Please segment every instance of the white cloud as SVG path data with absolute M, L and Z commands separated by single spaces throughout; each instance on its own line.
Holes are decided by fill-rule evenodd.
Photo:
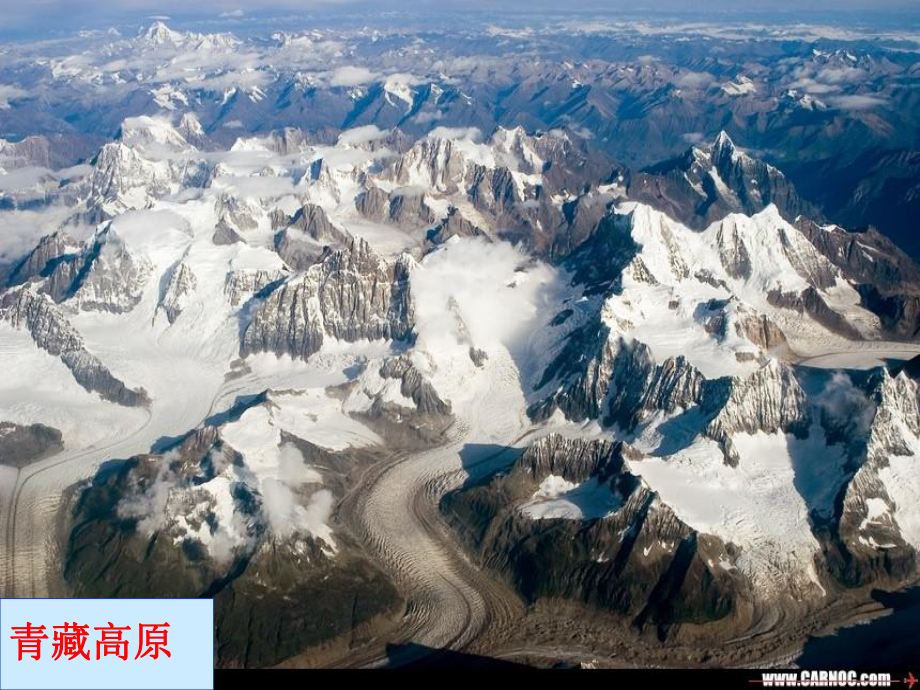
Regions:
M 264 509 L 266 516 L 273 533 L 281 537 L 289 536 L 295 529 L 295 510 L 297 506 L 293 492 L 289 486 L 275 478 L 267 478 L 262 483 L 261 489 Z
M 555 275 L 552 269 L 542 264 L 528 265 L 528 257 L 508 243 L 489 243 L 476 239 L 465 239 L 449 243 L 426 257 L 420 268 L 412 273 L 412 289 L 416 302 L 416 327 L 420 347 L 430 352 L 449 352 L 458 347 L 465 351 L 470 345 L 486 348 L 499 342 L 510 348 L 516 348 L 529 330 L 527 326 L 539 313 L 540 297 L 545 286 Z M 456 322 L 456 313 L 462 319 L 473 343 L 465 342 Z
M 169 468 L 171 463 L 179 458 L 176 452 L 169 452 L 157 460 L 157 472 L 144 491 L 128 495 L 121 500 L 117 506 L 117 513 L 121 519 L 137 519 L 137 529 L 148 537 L 165 526 L 167 517 L 167 506 L 170 492 L 177 480 L 176 476 Z
M 862 110 L 874 108 L 887 105 L 888 101 L 884 97 L 869 95 L 843 95 L 829 98 L 828 103 L 837 108 L 844 110 Z
M 62 206 L 53 206 L 40 211 L 28 210 L 9 210 L 0 212 L 0 264 L 18 260 L 31 250 L 42 236 L 49 234 L 58 230 L 72 213 L 72 209 Z M 67 233 L 80 239 L 91 234 L 91 230 L 84 226 L 68 226 Z
M 714 83 L 714 78 L 711 74 L 704 72 L 691 72 L 693 71 L 680 74 L 674 80 L 675 85 L 689 89 L 703 89 Z
M 482 134 L 481 130 L 475 127 L 442 127 L 435 128 L 428 133 L 428 138 L 439 138 L 452 140 L 467 141 L 479 144 L 482 140 Z
M 0 193 L 7 192 L 21 193 L 33 189 L 37 192 L 44 192 L 43 188 L 53 183 L 54 179 L 51 171 L 45 168 L 37 166 L 25 166 L 4 171 L 0 175 Z M 0 163 L 4 162 L 0 156 Z
M 252 176 L 248 175 L 226 175 L 215 178 L 212 184 L 212 191 L 230 193 L 243 197 L 251 197 L 263 199 L 274 199 L 295 193 L 294 181 L 288 177 L 279 177 L 256 175 Z
M 839 91 L 839 87 L 835 85 L 820 82 L 810 77 L 802 77 L 789 84 L 789 88 L 803 90 L 811 94 L 824 94 Z
M 245 16 L 245 11 L 241 9 L 235 9 L 237 10 L 228 11 L 220 13 L 219 18 L 241 18 Z
M 825 416 L 834 424 L 843 427 L 852 426 L 855 434 L 862 435 L 867 433 L 875 414 L 875 404 L 868 398 L 864 392 L 854 386 L 848 375 L 842 372 L 836 372 L 815 400 Z
M 818 80 L 836 84 L 858 82 L 866 79 L 868 75 L 866 71 L 861 69 L 850 67 L 841 67 L 837 68 L 825 68 L 819 71 L 816 76 Z
M 330 545 L 334 544 L 327 524 L 334 502 L 334 497 L 328 489 L 319 489 L 311 494 L 305 507 L 295 493 L 298 488 L 306 484 L 322 484 L 322 477 L 316 470 L 305 465 L 304 459 L 298 448 L 289 442 L 280 447 L 277 477 L 267 477 L 261 483 L 262 502 L 265 515 L 274 534 L 285 538 L 296 532 L 308 533 L 324 540 Z
M 375 125 L 368 125 L 343 131 L 338 138 L 338 146 L 357 147 L 369 142 L 381 139 L 389 134 L 389 130 L 381 130 Z
M 0 109 L 8 109 L 10 106 L 10 101 L 28 96 L 28 92 L 16 86 L 4 84 L 0 84 Z
M 443 113 L 440 111 L 419 111 L 414 117 L 417 124 L 426 124 L 438 121 L 443 117 Z
M 337 69 L 332 72 L 329 80 L 331 86 L 357 86 L 371 82 L 379 78 L 379 75 L 363 67 L 349 66 L 345 66 Z
M 314 469 L 306 465 L 301 451 L 293 443 L 286 443 L 280 447 L 279 456 L 279 478 L 287 485 L 294 487 L 310 483 L 322 483 L 322 476 Z

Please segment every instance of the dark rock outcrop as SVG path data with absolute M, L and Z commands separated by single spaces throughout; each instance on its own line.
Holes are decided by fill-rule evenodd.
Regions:
M 723 130 L 709 147 L 690 149 L 682 155 L 628 176 L 625 182 L 626 192 L 631 200 L 647 203 L 690 227 L 702 229 L 732 213 L 755 214 L 773 203 L 784 218 L 791 222 L 801 215 L 820 219 L 818 210 L 800 197 L 791 182 L 777 169 L 738 150 L 728 135 Z
M 322 207 L 314 204 L 306 204 L 289 219 L 286 227 L 275 235 L 275 249 L 288 266 L 297 271 L 304 271 L 324 258 L 330 250 L 338 250 L 347 246 L 352 239 L 349 233 L 336 227 L 329 219 Z
M 0 320 L 5 320 L 14 327 L 28 331 L 38 347 L 59 358 L 71 372 L 78 383 L 88 391 L 98 393 L 103 399 L 127 406 L 144 406 L 150 402 L 144 389 L 131 389 L 113 375 L 98 358 L 86 350 L 83 339 L 48 297 L 31 292 L 25 286 L 0 294 Z
M 442 244 L 453 237 L 479 237 L 489 239 L 487 234 L 481 229 L 463 217 L 459 209 L 455 207 L 450 207 L 448 214 L 437 226 L 428 232 L 427 237 L 428 242 L 434 245 Z
M 78 251 L 77 243 L 63 231 L 59 231 L 42 237 L 32 251 L 18 264 L 9 277 L 8 282 L 10 286 L 18 285 L 34 279 L 47 277 L 53 270 L 56 264 L 65 260 L 67 256 Z
M 391 265 L 376 255 L 364 240 L 352 238 L 346 248 L 328 253 L 326 257 L 303 274 L 288 279 L 257 305 L 243 336 L 240 350 L 243 356 L 255 352 L 271 352 L 305 358 L 319 350 L 326 336 L 355 343 L 359 339 L 403 339 L 411 332 L 412 318 L 409 284 L 410 259 L 403 257 Z
M 9 422 L 0 422 L 0 464 L 21 468 L 27 465 L 59 452 L 64 448 L 62 435 L 60 431 L 42 424 L 21 425 Z
M 480 564 L 504 577 L 529 603 L 545 598 L 570 599 L 617 613 L 636 628 L 652 628 L 663 639 L 680 623 L 700 624 L 745 616 L 743 599 L 749 595 L 749 584 L 727 566 L 734 559 L 734 548 L 709 535 L 699 534 L 686 525 L 628 469 L 625 460 L 641 460 L 641 456 L 628 446 L 601 441 L 571 440 L 552 434 L 533 444 L 509 469 L 449 493 L 440 505 Z M 590 485 L 593 500 L 608 503 L 604 513 L 573 518 L 534 517 L 525 511 L 543 481 L 552 475 L 579 487 Z

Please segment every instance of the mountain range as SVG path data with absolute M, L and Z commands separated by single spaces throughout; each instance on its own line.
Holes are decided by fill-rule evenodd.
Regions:
M 0 125 L 19 141 L 0 145 L 1 252 L 0 343 L 8 374 L 0 384 L 0 487 L 3 498 L 2 585 L 7 596 L 213 596 L 218 666 L 373 666 L 414 662 L 383 645 L 515 655 L 538 664 L 615 658 L 626 646 L 646 665 L 783 664 L 813 634 L 851 618 L 876 588 L 894 590 L 917 583 L 920 542 L 920 380 L 920 270 L 901 223 L 912 214 L 916 128 L 910 122 L 917 53 L 832 39 L 767 40 L 747 62 L 735 59 L 754 39 L 728 38 L 710 55 L 694 42 L 676 57 L 674 32 L 617 46 L 596 29 L 573 30 L 568 48 L 554 29 L 491 38 L 546 49 L 547 58 L 501 57 L 494 43 L 463 33 L 475 64 L 436 51 L 441 35 L 318 31 L 254 37 L 176 31 L 157 21 L 134 37 L 87 36 L 85 52 L 25 58 L 35 46 L 11 46 L 0 77 L 37 75 L 38 90 L 0 109 Z M 835 88 L 809 97 L 806 80 L 820 77 Z M 301 63 L 328 61 L 324 70 L 290 72 Z

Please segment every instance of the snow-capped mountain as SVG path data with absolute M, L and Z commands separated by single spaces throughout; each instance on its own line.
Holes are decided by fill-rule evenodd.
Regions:
M 754 214 L 773 204 L 789 221 L 803 215 L 818 218 L 818 210 L 800 198 L 792 185 L 778 169 L 760 161 L 739 150 L 726 132 L 722 131 L 709 146 L 704 148 L 692 147 L 680 157 L 651 167 L 629 179 L 626 186 L 631 198 L 656 205 L 695 228 L 703 228 L 730 213 Z M 651 200 L 668 199 L 663 204 Z
M 784 611 L 773 632 L 792 640 L 826 621 L 816 615 L 868 585 L 903 586 L 917 579 L 920 397 L 914 366 L 896 364 L 917 355 L 920 268 L 878 232 L 854 233 L 824 221 L 780 170 L 739 149 L 725 133 L 673 160 L 634 171 L 596 154 L 571 129 L 439 127 L 421 134 L 364 124 L 332 134 L 287 129 L 267 134 L 244 133 L 224 147 L 189 109 L 181 114 L 129 117 L 84 167 L 48 181 L 56 226 L 17 256 L 0 292 L 0 348 L 13 361 L 10 378 L 0 382 L 0 418 L 21 455 L 56 471 L 30 475 L 50 499 L 30 516 L 34 536 L 67 512 L 63 574 L 38 556 L 28 566 L 34 592 L 59 575 L 71 592 L 94 596 L 212 596 L 217 600 L 222 664 L 273 664 L 362 629 L 424 631 L 431 646 L 451 643 L 452 606 L 499 596 L 495 577 L 526 605 L 557 599 L 611 613 L 668 646 L 688 625 L 705 645 L 754 635 L 769 610 Z M 112 51 L 240 51 L 244 45 L 233 37 L 178 33 L 158 24 Z M 406 114 L 448 97 L 431 83 L 390 75 L 373 99 Z M 267 648 L 281 630 L 292 631 L 288 647 Z

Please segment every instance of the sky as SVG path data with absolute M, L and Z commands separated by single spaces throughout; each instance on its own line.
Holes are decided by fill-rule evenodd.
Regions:
M 504 11 L 559 10 L 559 0 L 504 0 L 498 4 L 490 0 L 316 0 L 199 0 L 191 4 L 186 0 L 0 0 L 0 30 L 40 31 L 46 29 L 84 28 L 147 14 L 163 14 L 179 20 L 183 17 L 200 18 L 210 16 L 232 20 L 272 12 L 363 12 L 384 10 L 414 16 L 421 12 L 438 13 L 447 8 L 451 10 L 486 10 L 494 12 L 498 5 Z M 805 3 L 800 0 L 706 0 L 705 6 L 709 12 L 738 11 L 801 11 L 804 5 L 808 10 L 825 12 L 914 10 L 920 12 L 920 0 L 811 0 Z M 683 0 L 571 0 L 564 6 L 569 12 L 606 10 L 615 11 L 694 11 L 703 3 Z

